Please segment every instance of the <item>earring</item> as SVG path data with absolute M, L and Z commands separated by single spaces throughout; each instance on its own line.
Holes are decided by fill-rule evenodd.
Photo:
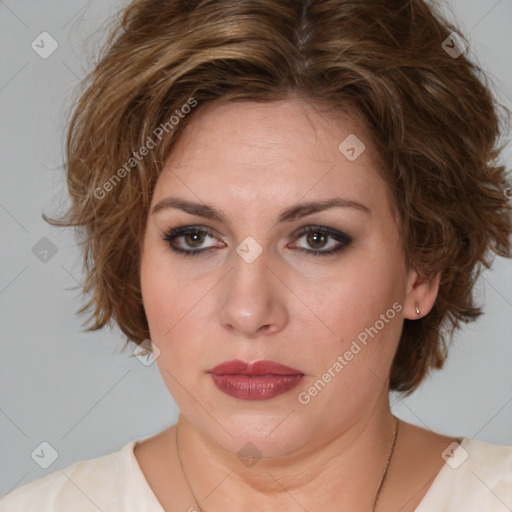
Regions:
M 420 311 L 418 303 L 416 303 L 415 310 L 417 315 L 420 315 Z

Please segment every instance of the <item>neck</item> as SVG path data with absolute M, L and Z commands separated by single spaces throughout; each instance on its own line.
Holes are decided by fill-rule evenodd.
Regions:
M 344 509 L 354 512 L 368 512 L 372 510 L 374 499 L 387 464 L 396 424 L 387 402 L 385 407 L 373 411 L 367 416 L 363 416 L 333 437 L 324 439 L 312 439 L 310 443 L 291 455 L 271 458 L 266 456 L 242 463 L 236 453 L 229 452 L 198 430 L 182 414 L 178 420 L 179 450 L 186 476 L 195 496 L 189 495 L 191 506 L 199 505 L 203 512 L 214 512 L 226 509 L 226 503 L 233 509 L 256 509 L 266 512 L 281 510 L 319 510 L 323 507 L 329 511 L 343 502 Z

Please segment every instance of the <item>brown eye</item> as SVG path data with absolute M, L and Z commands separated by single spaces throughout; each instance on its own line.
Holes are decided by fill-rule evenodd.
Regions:
M 206 233 L 197 230 L 197 231 L 190 232 L 184 235 L 183 237 L 186 244 L 187 245 L 191 247 L 196 247 L 201 246 L 204 242 L 204 240 Z
M 212 243 L 209 245 L 204 246 L 205 243 L 208 243 L 208 239 L 215 239 L 217 238 L 211 229 L 191 226 L 183 226 L 171 230 L 161 237 L 173 251 L 188 256 L 192 256 L 204 253 L 219 246 Z
M 318 249 L 324 247 L 328 239 L 328 236 L 322 233 L 316 232 L 317 231 L 312 231 L 307 234 L 307 238 L 306 239 L 308 244 L 312 247 Z
M 294 246 L 300 250 L 312 255 L 317 256 L 332 254 L 340 251 L 347 247 L 354 240 L 348 234 L 334 229 L 321 226 L 314 226 L 302 229 L 295 237 Z M 306 247 L 297 246 L 297 242 L 301 240 L 303 237 Z

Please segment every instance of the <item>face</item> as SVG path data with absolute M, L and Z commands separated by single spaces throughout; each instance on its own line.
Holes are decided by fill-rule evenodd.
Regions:
M 345 114 L 320 114 L 310 105 L 294 100 L 271 103 L 236 102 L 221 106 L 206 105 L 191 118 L 157 180 L 145 232 L 140 270 L 143 300 L 153 342 L 161 352 L 156 363 L 181 412 L 198 431 L 233 453 L 250 440 L 267 456 L 282 456 L 304 452 L 358 423 L 362 425 L 388 400 L 387 378 L 404 319 L 411 311 L 416 275 L 406 268 L 401 242 L 386 184 L 376 171 L 374 153 L 362 127 Z M 213 376 L 211 370 L 221 363 L 236 360 L 248 363 L 261 360 L 277 362 L 295 370 L 283 378 L 267 367 L 268 377 Z M 367 148 L 354 144 L 351 134 L 356 135 Z

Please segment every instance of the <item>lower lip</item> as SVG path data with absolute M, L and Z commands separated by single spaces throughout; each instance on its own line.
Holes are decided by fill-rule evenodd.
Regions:
M 234 375 L 223 375 L 211 374 L 213 380 L 217 387 L 223 392 L 235 398 L 246 400 L 264 400 L 272 398 L 289 391 L 298 386 L 304 376 L 302 374 L 290 375 L 270 375 L 256 376 Z

